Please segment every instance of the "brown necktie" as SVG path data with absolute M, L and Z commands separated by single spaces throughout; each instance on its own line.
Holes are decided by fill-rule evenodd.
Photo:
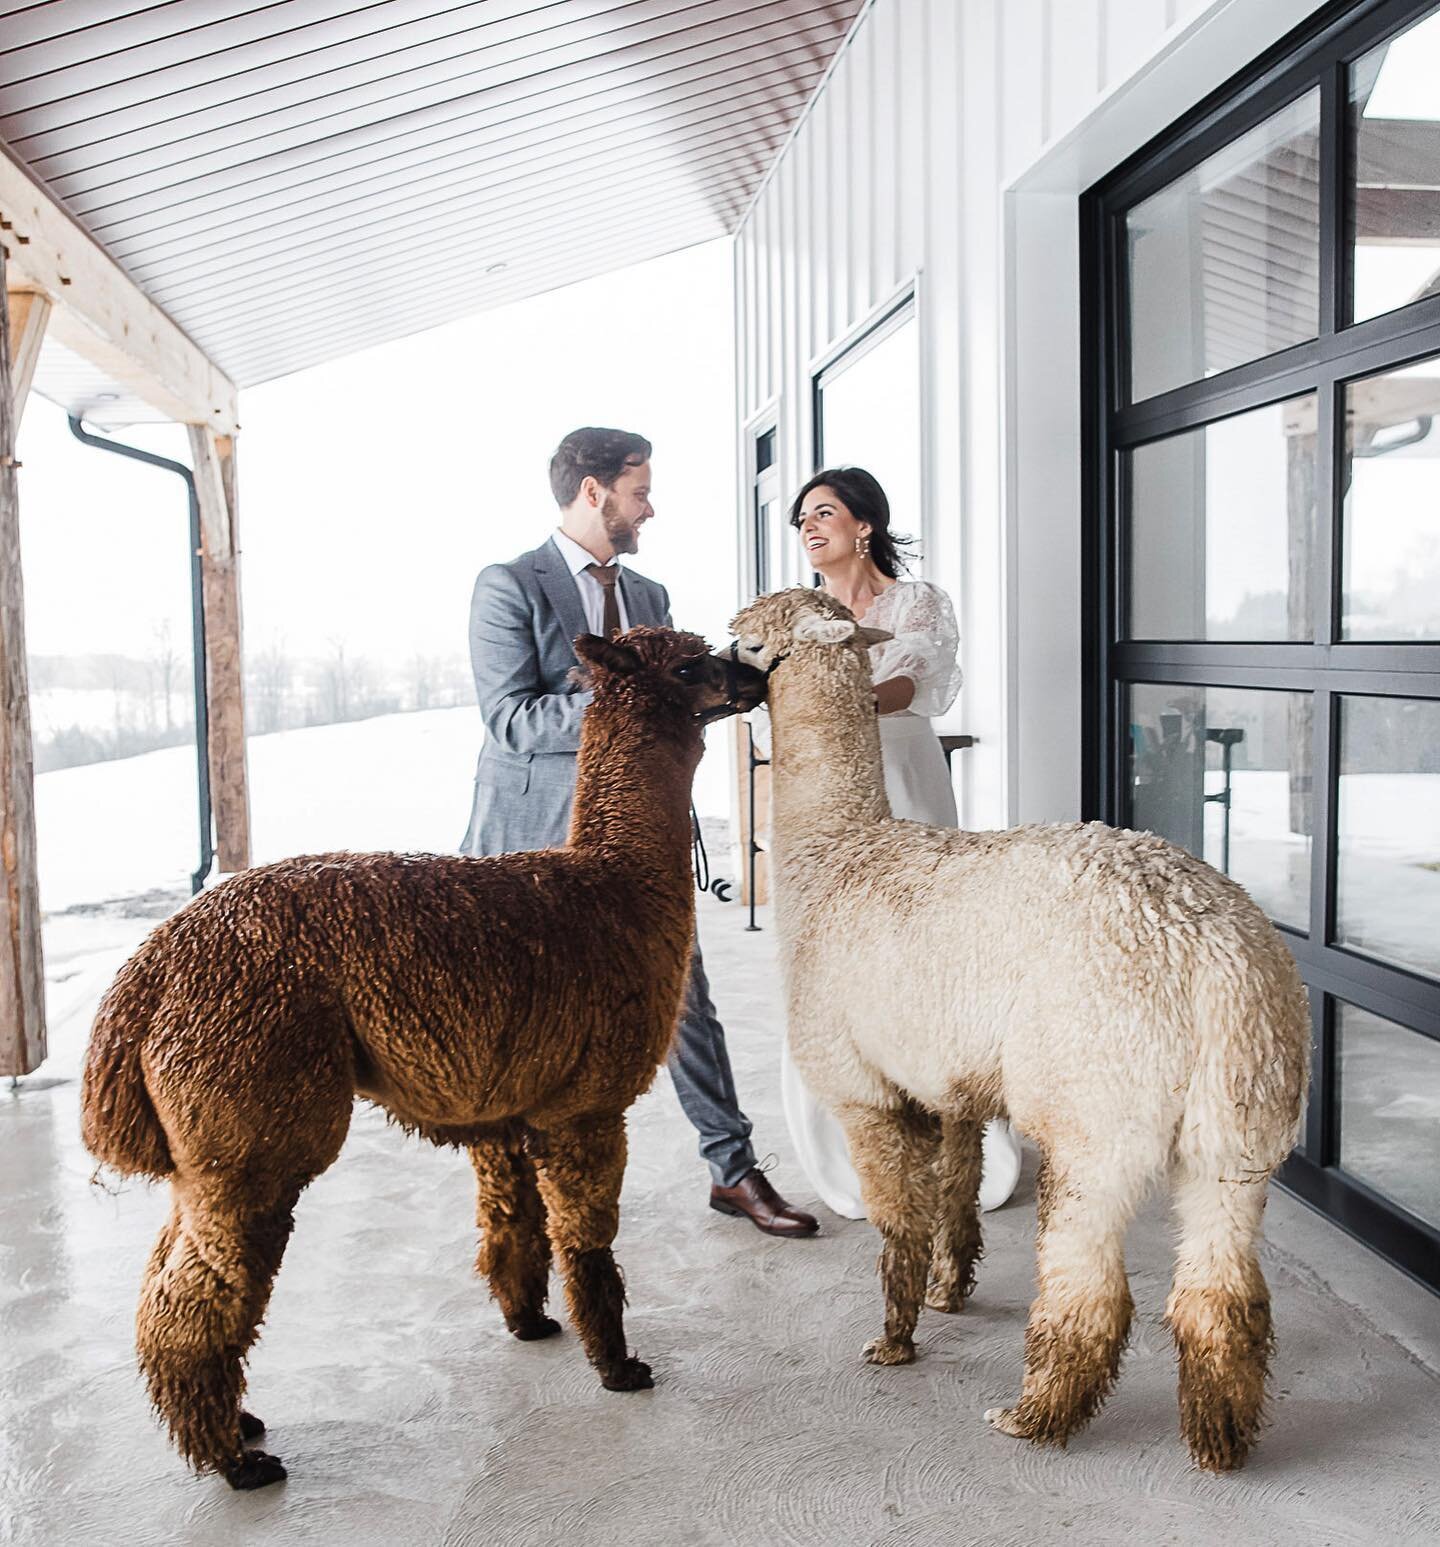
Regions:
M 618 566 L 613 564 L 604 566 L 594 563 L 586 565 L 586 572 L 593 576 L 603 589 L 604 594 L 603 609 L 603 630 L 605 638 L 613 639 L 622 631 L 617 590 Z

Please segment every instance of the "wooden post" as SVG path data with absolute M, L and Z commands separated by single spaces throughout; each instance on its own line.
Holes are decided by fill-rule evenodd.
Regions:
M 203 590 L 206 631 L 206 675 L 209 722 L 209 764 L 219 866 L 225 873 L 245 869 L 250 863 L 249 808 L 244 719 L 243 665 L 238 567 L 237 517 L 238 511 L 234 436 L 218 434 L 207 426 L 191 424 L 189 432 L 201 517 Z
M 4 255 L 0 249 L 0 1075 L 24 1075 L 36 1069 L 46 1055 L 43 967 L 37 861 L 34 786 L 20 550 L 18 486 L 15 455 L 18 406 L 14 391 L 8 297 L 4 285 Z
M 10 331 L 9 344 L 16 429 L 22 419 L 38 360 L 47 322 L 51 313 L 51 302 L 49 296 L 33 291 L 7 291 Z

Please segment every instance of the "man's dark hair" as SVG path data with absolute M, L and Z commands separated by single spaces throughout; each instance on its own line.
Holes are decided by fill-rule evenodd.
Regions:
M 578 496 L 581 484 L 586 477 L 593 477 L 606 489 L 612 488 L 627 466 L 635 466 L 649 459 L 652 453 L 651 442 L 638 434 L 610 428 L 586 427 L 571 432 L 562 440 L 551 459 L 549 473 L 551 489 L 558 506 L 567 508 Z
M 798 529 L 801 523 L 801 509 L 807 495 L 818 487 L 828 486 L 856 519 L 870 525 L 869 555 L 883 575 L 896 580 L 906 565 L 905 550 L 913 546 L 914 539 L 890 531 L 891 514 L 888 499 L 878 481 L 865 469 L 857 467 L 838 467 L 819 471 L 807 481 L 793 500 L 789 515 L 790 526 Z

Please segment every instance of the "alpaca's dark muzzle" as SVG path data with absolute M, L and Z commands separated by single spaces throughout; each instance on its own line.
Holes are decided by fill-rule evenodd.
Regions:
M 768 684 L 767 675 L 738 658 L 738 641 L 710 659 L 722 677 L 720 685 L 725 696 L 722 702 L 703 711 L 698 717 L 706 724 L 739 713 L 743 713 L 755 708 L 765 701 Z

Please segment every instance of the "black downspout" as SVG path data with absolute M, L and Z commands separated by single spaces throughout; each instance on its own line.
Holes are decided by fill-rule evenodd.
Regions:
M 205 669 L 206 646 L 199 504 L 193 472 L 182 464 L 147 451 L 90 434 L 77 416 L 68 416 L 71 433 L 83 444 L 175 473 L 185 481 L 189 508 L 189 519 L 194 706 L 199 816 L 200 862 L 191 876 L 192 894 L 202 889 L 214 863 L 211 796 L 208 763 L 208 704 Z

